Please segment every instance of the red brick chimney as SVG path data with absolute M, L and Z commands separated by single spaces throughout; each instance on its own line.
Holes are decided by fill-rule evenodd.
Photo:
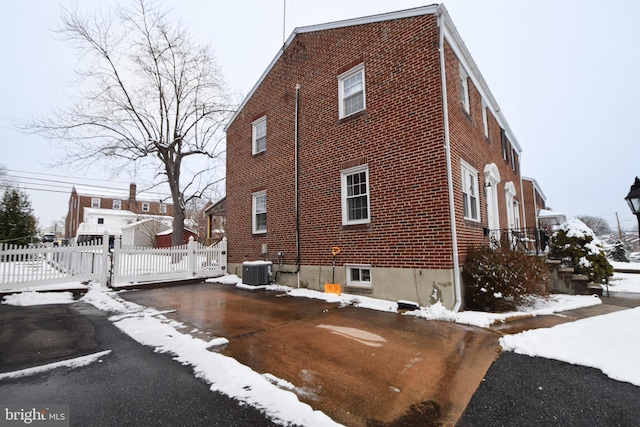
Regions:
M 132 183 L 130 184 L 129 193 L 129 210 L 135 212 L 137 211 L 136 198 L 136 191 L 137 189 L 136 184 Z

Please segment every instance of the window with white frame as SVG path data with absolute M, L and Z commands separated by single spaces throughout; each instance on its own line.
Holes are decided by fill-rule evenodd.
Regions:
M 159 210 L 160 213 L 162 214 L 166 214 L 167 212 L 167 205 L 164 203 L 160 203 Z
M 143 202 L 142 205 L 142 211 L 145 212 L 149 212 L 150 210 L 150 204 L 147 202 Z
M 252 194 L 252 233 L 257 234 L 266 233 L 267 229 L 267 200 L 266 191 L 261 191 Z
M 470 103 L 468 85 L 468 75 L 460 63 L 459 70 L 459 94 L 461 103 L 464 109 L 468 113 L 470 113 Z
M 346 285 L 349 287 L 370 288 L 372 287 L 371 270 L 371 265 L 345 265 L 346 269 L 346 279 L 347 277 Z
M 256 154 L 262 152 L 266 150 L 267 130 L 267 120 L 265 116 L 257 120 L 252 123 L 252 154 Z
M 461 162 L 462 184 L 463 206 L 464 218 L 469 220 L 480 221 L 478 190 L 478 174 L 476 170 L 464 161 Z
M 100 208 L 100 203 L 101 199 L 99 198 L 92 198 L 91 201 L 91 207 L 94 208 Z
M 113 199 L 112 209 L 116 210 L 120 210 L 121 208 L 121 200 L 119 200 L 115 199 L 114 201 Z
M 364 65 L 362 64 L 337 77 L 339 81 L 339 117 L 343 118 L 365 109 L 366 107 L 365 84 Z
M 369 177 L 367 164 L 341 171 L 342 219 L 343 225 L 370 223 L 369 192 Z
M 487 139 L 489 136 L 488 122 L 487 111 L 487 107 L 483 99 L 482 102 L 482 117 L 484 134 Z

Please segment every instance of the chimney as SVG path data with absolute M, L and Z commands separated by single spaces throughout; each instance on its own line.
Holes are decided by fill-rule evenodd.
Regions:
M 129 210 L 132 211 L 137 211 L 136 200 L 136 188 L 137 190 L 136 184 L 132 183 L 130 184 L 129 193 Z

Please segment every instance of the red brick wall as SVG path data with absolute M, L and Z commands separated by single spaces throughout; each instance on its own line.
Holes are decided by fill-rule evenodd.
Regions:
M 458 79 L 459 71 L 459 61 L 449 45 L 445 41 L 445 54 L 449 124 L 452 155 L 452 164 L 454 187 L 454 198 L 456 209 L 456 223 L 460 255 L 463 261 L 467 246 L 474 244 L 481 244 L 484 240 L 483 228 L 488 226 L 486 200 L 484 192 L 485 181 L 484 176 L 484 169 L 487 164 L 495 163 L 500 173 L 501 180 L 497 187 L 499 221 L 501 228 L 507 228 L 505 186 L 506 182 L 513 182 L 517 193 L 515 199 L 521 206 L 520 220 L 522 224 L 523 219 L 522 208 L 522 198 L 520 192 L 520 170 L 519 159 L 515 172 L 510 161 L 503 159 L 502 152 L 500 125 L 491 111 L 487 109 L 489 136 L 485 137 L 482 115 L 482 95 L 469 77 L 468 82 L 470 113 L 465 111 L 460 100 Z M 465 220 L 461 199 L 462 198 L 460 159 L 462 159 L 478 171 L 480 203 L 480 223 Z
M 376 267 L 453 268 L 444 140 L 443 113 L 437 25 L 435 16 L 428 15 L 297 35 L 248 102 L 227 130 L 227 230 L 229 263 L 262 258 L 261 245 L 268 244 L 267 258 L 277 262 L 277 252 L 283 251 L 285 264 L 295 264 L 294 136 L 295 84 L 300 83 L 300 176 L 301 264 L 306 265 L 331 265 L 331 246 L 342 247 L 337 263 L 366 263 Z M 479 94 L 470 81 L 471 115 L 462 112 L 457 91 L 458 63 L 452 51 L 446 48 L 449 115 L 452 149 L 452 162 L 459 246 L 462 251 L 470 242 L 481 242 L 486 221 L 486 208 L 482 191 L 484 164 L 496 162 L 502 176 L 499 206 L 504 209 L 504 182 L 513 181 L 519 191 L 519 177 L 501 157 L 500 130 L 496 120 L 490 117 L 490 139 L 484 138 Z M 371 223 L 354 226 L 342 226 L 340 175 L 342 169 L 365 163 L 369 166 Z M 338 75 L 361 63 L 365 66 L 366 110 L 344 119 L 338 117 Z M 460 178 L 460 156 L 479 171 L 481 224 L 464 222 Z M 267 234 L 253 235 L 251 229 L 251 193 L 267 189 Z M 257 155 L 251 155 L 251 122 L 265 115 L 267 119 L 267 150 Z M 500 211 L 500 219 L 506 225 L 506 214 Z
M 523 178 L 522 182 L 523 184 L 523 192 L 525 201 L 524 206 L 527 227 L 537 227 L 536 218 L 536 209 L 546 209 L 545 201 L 538 192 L 533 184 L 533 181 Z

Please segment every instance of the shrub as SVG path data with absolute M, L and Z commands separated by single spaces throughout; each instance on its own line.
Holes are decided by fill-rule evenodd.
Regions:
M 488 247 L 469 247 L 463 270 L 465 289 L 466 308 L 472 310 L 498 312 L 511 311 L 515 310 L 520 306 L 529 303 L 531 295 L 543 295 L 547 292 L 544 284 L 548 279 L 547 269 L 543 260 L 511 249 L 504 246 L 496 249 L 492 249 Z
M 620 240 L 617 240 L 613 247 L 609 253 L 609 257 L 612 261 L 621 262 L 629 262 L 624 245 Z
M 550 257 L 563 260 L 563 265 L 573 268 L 575 273 L 586 275 L 590 281 L 601 283 L 613 274 L 613 268 L 607 260 L 602 244 L 595 236 L 592 230 L 581 221 L 576 218 L 571 218 L 559 227 L 559 228 L 552 236 L 550 244 Z

